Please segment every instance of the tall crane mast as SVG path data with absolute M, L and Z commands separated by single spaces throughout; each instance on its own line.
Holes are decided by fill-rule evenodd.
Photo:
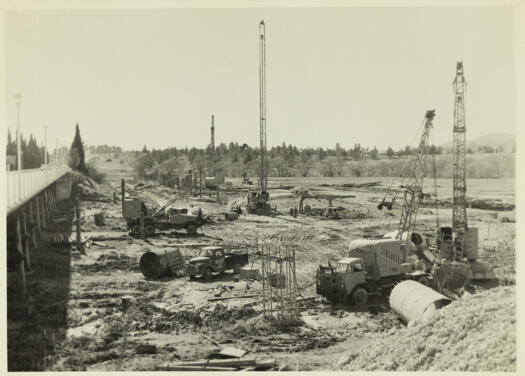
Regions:
M 268 167 L 266 157 L 266 83 L 266 69 L 265 46 L 265 25 L 262 19 L 259 25 L 259 37 L 260 59 L 259 69 L 260 87 L 260 164 L 260 188 L 262 192 L 267 191 Z
M 404 202 L 401 215 L 396 239 L 401 239 L 404 232 L 408 231 L 408 235 L 407 239 L 410 239 L 413 225 L 415 223 L 418 209 L 418 200 L 422 190 L 423 180 L 426 173 L 426 154 L 430 131 L 433 125 L 432 123 L 435 116 L 435 110 L 429 110 L 426 112 L 425 119 L 424 130 L 417 148 L 414 162 L 414 166 L 411 170 L 409 184 L 402 186 L 405 188 L 404 197 Z
M 454 161 L 453 170 L 453 212 L 452 223 L 453 245 L 453 261 L 459 261 L 463 258 L 463 254 L 465 249 L 465 240 L 467 229 L 466 200 L 466 138 L 465 115 L 465 109 L 464 105 L 466 86 L 466 81 L 463 72 L 463 62 L 458 62 L 456 68 L 456 76 L 453 83 L 455 98 L 453 136 Z
M 211 118 L 211 139 L 212 159 L 212 170 L 214 178 L 216 175 L 216 167 L 215 165 L 216 161 L 215 142 L 214 136 L 215 132 L 214 121 L 214 116 L 212 113 Z

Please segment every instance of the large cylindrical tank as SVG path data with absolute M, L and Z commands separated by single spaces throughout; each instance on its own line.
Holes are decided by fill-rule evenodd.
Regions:
M 178 248 L 171 250 L 148 251 L 141 256 L 140 261 L 140 268 L 142 273 L 146 278 L 155 279 L 168 275 L 173 274 L 182 269 L 184 265 L 184 261 Z
M 425 321 L 433 317 L 437 310 L 450 303 L 451 299 L 422 284 L 412 280 L 408 280 L 399 283 L 395 286 L 390 295 L 390 305 L 392 309 L 403 321 L 407 323 L 414 320 Z

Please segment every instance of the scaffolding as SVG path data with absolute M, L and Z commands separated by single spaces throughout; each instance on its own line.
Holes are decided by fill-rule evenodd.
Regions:
M 261 256 L 263 315 L 266 318 L 274 318 L 282 324 L 292 324 L 298 321 L 299 317 L 299 312 L 297 300 L 296 266 L 295 259 L 295 246 L 290 244 L 285 244 L 274 242 L 266 241 L 258 244 L 259 252 Z

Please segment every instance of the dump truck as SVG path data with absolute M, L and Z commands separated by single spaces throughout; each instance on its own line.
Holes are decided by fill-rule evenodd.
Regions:
M 354 305 L 363 305 L 367 303 L 369 295 L 382 295 L 392 289 L 395 284 L 402 280 L 413 279 L 425 285 L 431 285 L 431 276 L 425 271 L 416 269 L 413 263 L 407 262 L 407 252 L 401 245 L 401 240 L 380 238 L 381 239 L 358 239 L 351 242 L 349 246 L 348 256 L 338 261 L 334 268 L 330 263 L 326 266 L 320 265 L 317 271 L 316 280 L 317 293 L 336 303 L 348 303 Z
M 201 209 L 196 207 L 188 208 L 182 208 L 168 207 L 164 210 L 155 212 L 151 209 L 147 207 L 143 200 L 136 198 L 124 200 L 123 211 L 123 216 L 126 220 L 128 229 L 135 236 L 141 235 L 140 218 L 142 212 L 144 219 L 144 231 L 146 236 L 154 235 L 155 229 L 163 230 L 176 229 L 184 229 L 190 234 L 195 234 L 198 227 L 202 226 L 205 222 Z
M 248 264 L 248 252 L 230 252 L 225 250 L 224 247 L 218 246 L 209 246 L 201 249 L 198 256 L 190 259 L 188 264 L 186 266 L 186 272 L 190 277 L 192 279 L 197 276 L 201 276 L 205 279 L 211 279 L 214 273 L 222 273 L 227 270 L 233 270 L 234 274 L 238 274 L 243 266 Z

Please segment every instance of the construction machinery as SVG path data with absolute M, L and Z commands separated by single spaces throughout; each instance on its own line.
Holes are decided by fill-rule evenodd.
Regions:
M 344 198 L 354 198 L 354 195 L 341 195 L 319 194 L 310 194 L 306 192 L 301 192 L 299 202 L 299 208 L 298 210 L 300 214 L 310 214 L 311 209 L 307 205 L 305 211 L 304 201 L 307 199 L 326 199 L 328 202 L 328 207 L 323 208 L 321 211 L 321 215 L 325 217 L 334 219 L 339 217 L 341 211 L 339 207 L 333 207 L 333 199 Z
M 267 145 L 266 142 L 266 75 L 265 40 L 265 25 L 262 19 L 259 25 L 259 36 L 260 58 L 259 73 L 260 103 L 260 160 L 259 183 L 259 190 L 249 192 L 247 202 L 247 211 L 249 214 L 264 215 L 272 215 L 274 212 L 271 207 L 269 202 L 268 181 Z
M 211 279 L 214 273 L 222 273 L 227 270 L 233 270 L 234 274 L 238 274 L 244 265 L 248 264 L 248 252 L 226 252 L 223 247 L 217 246 L 209 246 L 201 249 L 198 256 L 190 259 L 188 264 L 186 266 L 186 272 L 192 280 L 194 277 L 199 275 L 204 277 L 204 279 Z
M 326 266 L 319 266 L 316 277 L 317 293 L 326 297 L 333 302 L 360 305 L 366 304 L 369 295 L 382 295 L 393 288 L 396 283 L 408 279 L 416 280 L 428 286 L 430 275 L 424 271 L 415 269 L 414 265 L 408 262 L 406 250 L 400 246 L 399 240 L 393 239 L 359 239 L 352 242 L 349 250 L 348 257 L 339 260 L 335 267 L 330 264 Z
M 430 250 L 420 234 L 413 231 L 418 209 L 417 201 L 422 189 L 423 180 L 426 172 L 425 158 L 429 135 L 435 115 L 435 110 L 428 110 L 425 115 L 423 132 L 416 153 L 408 184 L 404 185 L 404 203 L 397 231 L 377 239 L 356 239 L 349 244 L 348 258 L 339 261 L 335 269 L 330 266 L 320 266 L 317 273 L 317 279 L 318 293 L 338 300 L 342 299 L 357 304 L 366 304 L 368 294 L 381 293 L 385 290 L 391 289 L 395 283 L 405 279 L 416 279 L 425 284 L 432 284 L 432 278 L 429 273 L 436 258 Z M 418 264 L 419 270 L 415 269 Z
M 456 270 L 464 269 L 466 260 L 471 273 L 455 273 L 465 275 L 473 280 L 483 280 L 496 278 L 493 271 L 488 265 L 477 260 L 478 256 L 478 228 L 468 227 L 467 215 L 466 184 L 466 139 L 465 106 L 466 81 L 463 70 L 463 62 L 458 62 L 456 66 L 456 74 L 453 84 L 455 99 L 453 134 L 453 151 L 454 155 L 453 172 L 453 205 L 452 226 L 439 227 L 438 236 L 438 247 L 440 251 L 440 256 L 445 259 L 449 269 Z M 457 283 L 464 283 L 460 278 L 456 278 Z
M 218 172 L 216 167 L 217 155 L 216 157 L 215 138 L 215 127 L 214 116 L 212 113 L 211 118 L 211 129 L 210 127 L 211 135 L 211 143 L 210 143 L 212 158 L 211 168 L 212 176 L 210 177 L 205 177 L 204 181 L 204 185 L 206 188 L 214 190 L 218 188 L 220 184 L 224 184 L 225 180 L 224 174 L 222 171 Z
M 133 236 L 140 236 L 143 230 L 145 237 L 153 235 L 156 229 L 162 230 L 177 229 L 184 229 L 190 234 L 195 234 L 198 227 L 200 227 L 205 223 L 205 219 L 200 208 L 195 207 L 187 208 L 183 208 L 167 207 L 162 210 L 154 211 L 146 206 L 145 202 L 137 197 L 130 199 L 125 199 L 123 203 L 123 216 L 127 223 L 127 227 Z M 144 231 L 141 227 L 141 216 L 144 223 Z

